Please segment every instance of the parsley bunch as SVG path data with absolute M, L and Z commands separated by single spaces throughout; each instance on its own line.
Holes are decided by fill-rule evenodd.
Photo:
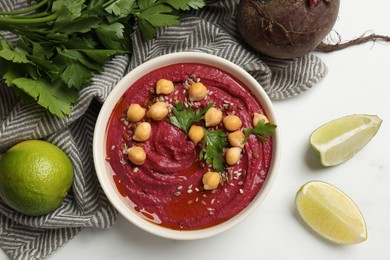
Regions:
M 0 37 L 0 73 L 7 86 L 14 88 L 17 93 L 25 97 L 32 99 L 58 117 L 62 117 L 72 112 L 71 104 L 76 102 L 80 88 L 89 83 L 93 75 L 103 71 L 103 65 L 116 55 L 131 54 L 132 50 L 130 36 L 137 24 L 145 41 L 154 38 L 157 27 L 175 25 L 180 24 L 178 13 L 186 10 L 203 8 L 205 0 L 41 0 L 27 8 L 8 12 L 0 12 L 0 31 L 9 31 L 19 36 L 20 40 L 15 45 Z

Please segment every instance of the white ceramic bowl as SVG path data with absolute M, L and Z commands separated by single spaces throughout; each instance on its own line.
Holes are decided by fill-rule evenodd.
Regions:
M 118 101 L 124 93 L 133 83 L 146 74 L 159 68 L 178 63 L 199 63 L 213 66 L 229 73 L 243 83 L 252 93 L 264 109 L 271 122 L 277 124 L 274 111 L 273 106 L 268 96 L 260 85 L 253 77 L 240 67 L 225 59 L 212 55 L 203 53 L 181 52 L 161 56 L 148 61 L 134 69 L 123 78 L 115 87 L 109 95 L 102 107 L 96 123 L 93 144 L 93 154 L 95 167 L 97 175 L 103 190 L 112 204 L 124 217 L 137 226 L 153 234 L 167 238 L 181 240 L 187 240 L 205 238 L 218 234 L 235 226 L 255 211 L 266 196 L 272 185 L 275 178 L 280 156 L 280 144 L 278 128 L 273 137 L 273 153 L 272 160 L 266 181 L 256 196 L 248 206 L 234 217 L 218 225 L 203 229 L 184 231 L 169 229 L 152 223 L 137 215 L 125 199 L 119 193 L 112 177 L 114 173 L 106 160 L 106 129 L 111 113 Z

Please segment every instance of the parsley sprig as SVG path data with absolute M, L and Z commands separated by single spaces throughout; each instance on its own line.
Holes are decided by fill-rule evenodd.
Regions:
M 205 134 L 204 138 L 203 147 L 199 155 L 200 160 L 204 159 L 208 165 L 212 165 L 215 171 L 222 173 L 225 165 L 225 159 L 223 156 L 224 148 L 227 147 L 228 143 L 225 132 L 221 130 L 216 130 L 212 131 L 208 130 L 205 130 Z
M 71 113 L 71 104 L 75 103 L 78 97 L 79 90 L 90 82 L 93 75 L 103 71 L 103 65 L 117 55 L 130 54 L 133 50 L 130 37 L 137 25 L 145 41 L 152 38 L 156 35 L 156 28 L 163 26 L 178 25 L 180 22 L 178 13 L 192 9 L 200 9 L 205 5 L 204 0 L 42 0 L 33 3 L 30 7 L 16 11 L 0 12 L 0 31 L 9 31 L 19 36 L 20 40 L 15 44 L 8 41 L 0 36 L 0 73 L 6 85 L 14 89 L 16 93 L 34 100 L 55 115 L 61 117 Z
M 267 141 L 266 136 L 271 136 L 275 133 L 276 125 L 265 121 L 264 119 L 263 119 L 259 121 L 255 127 L 256 128 L 244 128 L 245 139 L 244 139 L 243 143 L 246 143 L 250 135 L 254 135 L 261 141 Z
M 176 106 L 177 107 L 172 107 L 172 109 L 173 115 L 169 117 L 171 123 L 186 133 L 188 133 L 189 130 L 192 124 L 201 120 L 204 119 L 204 115 L 210 107 L 211 108 L 214 104 L 215 103 L 210 103 L 205 106 L 206 107 L 200 108 L 195 111 L 194 112 L 192 108 L 185 108 L 183 102 L 178 102 Z

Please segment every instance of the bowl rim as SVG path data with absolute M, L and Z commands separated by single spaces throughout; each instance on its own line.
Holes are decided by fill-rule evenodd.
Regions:
M 261 105 L 272 123 L 277 124 L 275 112 L 271 100 L 259 83 L 247 72 L 237 65 L 226 59 L 211 54 L 198 52 L 179 52 L 175 53 L 167 54 L 146 61 L 126 74 L 115 86 L 106 99 L 102 106 L 96 121 L 93 138 L 93 157 L 96 174 L 100 184 L 109 201 L 118 211 L 122 216 L 135 225 L 148 232 L 161 237 L 178 240 L 191 240 L 205 238 L 213 236 L 228 230 L 244 220 L 256 210 L 265 198 L 274 182 L 278 168 L 280 159 L 280 136 L 278 127 L 273 137 L 273 154 L 268 174 L 262 187 L 250 203 L 240 212 L 230 219 L 215 226 L 196 230 L 175 230 L 160 226 L 142 218 L 131 210 L 127 204 L 126 199 L 119 194 L 110 174 L 108 174 L 107 170 L 105 138 L 107 125 L 113 109 L 122 95 L 133 83 L 146 74 L 159 68 L 178 63 L 196 63 L 214 66 L 232 75 L 247 87 Z

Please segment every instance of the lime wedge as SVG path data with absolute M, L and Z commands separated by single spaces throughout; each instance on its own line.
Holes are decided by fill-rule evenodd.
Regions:
M 320 127 L 313 132 L 310 137 L 310 145 L 319 157 L 320 161 L 323 166 L 333 166 L 341 163 L 347 160 L 353 156 L 373 138 L 377 132 L 382 122 L 382 121 L 377 115 L 371 115 L 357 114 L 343 117 L 329 122 Z
M 347 195 L 337 188 L 327 183 L 320 181 L 312 181 L 303 185 L 297 193 L 295 200 L 296 207 L 300 215 L 306 224 L 321 236 L 337 244 L 354 244 L 362 242 L 367 239 L 367 232 L 364 219 L 360 211 L 356 205 Z

